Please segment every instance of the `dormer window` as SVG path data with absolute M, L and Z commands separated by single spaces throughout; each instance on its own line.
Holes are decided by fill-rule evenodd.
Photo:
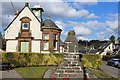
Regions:
M 28 30 L 29 28 L 29 23 L 27 22 L 23 22 L 22 25 L 22 29 Z

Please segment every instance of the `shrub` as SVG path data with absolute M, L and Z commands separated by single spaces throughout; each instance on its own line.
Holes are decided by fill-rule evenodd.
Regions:
M 89 68 L 99 68 L 100 67 L 102 63 L 102 59 L 100 55 L 92 54 L 83 54 L 82 56 L 82 60 L 81 58 L 83 65 L 84 63 L 84 67 Z
M 34 66 L 49 65 L 57 65 L 61 62 L 63 58 L 63 54 L 47 54 L 33 53 L 24 53 L 10 52 L 3 52 L 1 56 L 2 57 L 2 61 L 5 62 L 9 62 L 10 63 L 12 67 L 16 67 L 27 66 Z
M 41 61 L 41 57 L 39 55 L 41 54 L 36 54 L 38 53 L 34 54 L 33 54 L 30 56 L 29 57 L 27 66 L 37 66 L 42 65 L 40 63 Z

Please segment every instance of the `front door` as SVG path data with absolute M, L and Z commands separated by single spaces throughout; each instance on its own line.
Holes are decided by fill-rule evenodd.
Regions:
M 20 46 L 21 44 L 20 51 L 21 52 L 29 52 L 29 42 L 21 42 Z

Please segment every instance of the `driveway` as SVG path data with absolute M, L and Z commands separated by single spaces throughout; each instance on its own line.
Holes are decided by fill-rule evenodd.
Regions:
M 102 64 L 101 69 L 108 74 L 115 78 L 120 78 L 120 69 L 118 69 L 118 68 L 106 65 L 107 62 L 104 62 L 103 60 Z
M 14 70 L 11 70 L 7 71 L 0 71 L 0 79 L 3 78 L 11 79 L 12 80 L 13 77 L 15 79 L 13 80 L 17 79 L 16 80 L 19 78 L 22 78 L 19 80 L 24 80 L 20 74 L 19 74 Z

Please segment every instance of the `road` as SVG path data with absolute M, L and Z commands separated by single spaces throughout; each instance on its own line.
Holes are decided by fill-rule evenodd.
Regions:
M 115 78 L 120 78 L 120 69 L 118 69 L 118 68 L 106 65 L 106 62 L 102 62 L 102 64 L 101 69 L 108 74 Z

